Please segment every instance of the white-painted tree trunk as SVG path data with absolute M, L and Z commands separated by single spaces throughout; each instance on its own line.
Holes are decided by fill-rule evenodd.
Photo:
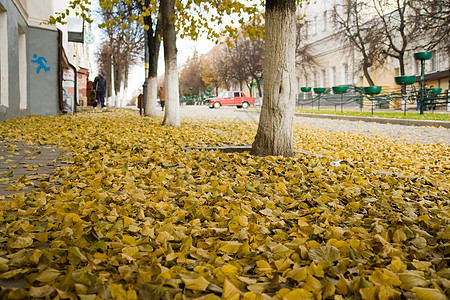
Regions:
M 176 36 L 174 19 L 175 13 L 175 0 L 161 0 L 163 24 L 163 41 L 164 47 L 165 69 L 165 114 L 163 122 L 163 125 L 172 126 L 179 126 L 180 124 L 179 89 L 177 61 Z
M 260 119 L 257 133 L 252 146 L 252 154 L 260 156 L 278 155 L 287 156 L 293 156 L 293 120 L 295 108 L 295 43 L 296 31 L 295 20 L 296 0 L 266 0 L 266 20 L 264 74 L 264 87 L 263 100 Z
M 121 105 L 121 107 L 123 107 L 127 106 L 129 101 L 131 98 L 128 94 L 128 87 L 124 86 L 123 99 Z
M 123 107 L 124 92 L 124 88 L 123 85 L 121 85 L 119 91 L 119 92 L 116 96 L 116 101 L 115 106 L 116 108 L 120 108 Z
M 114 68 L 114 58 L 112 55 L 111 60 L 111 93 L 113 93 L 109 96 L 111 96 L 111 105 L 114 105 L 115 107 L 116 100 L 115 89 L 115 85 Z
M 157 77 L 148 77 L 147 92 L 146 96 L 147 98 L 145 104 L 145 116 L 149 116 L 153 117 L 158 115 L 157 110 L 156 104 L 157 94 Z

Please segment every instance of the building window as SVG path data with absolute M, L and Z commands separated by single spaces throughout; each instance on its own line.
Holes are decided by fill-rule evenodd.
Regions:
M 317 87 L 317 74 L 315 71 L 313 74 L 313 86 L 316 87 Z
M 436 51 L 433 51 L 432 53 L 432 57 L 430 61 L 430 71 L 432 72 L 437 70 L 437 55 Z
M 27 63 L 26 36 L 25 32 L 22 27 L 18 24 L 18 46 L 19 80 L 19 109 L 27 109 Z
M 327 31 L 328 27 L 327 15 L 327 11 L 324 11 L 323 16 L 323 30 L 326 31 Z
M 348 70 L 348 66 L 349 65 L 345 64 L 343 66 L 342 72 L 343 70 L 342 77 L 343 75 L 342 84 L 344 84 L 344 85 L 348 84 L 348 76 L 349 78 Z
M 308 78 L 306 74 L 304 77 L 304 86 L 307 87 L 308 87 Z
M 419 61 L 415 60 L 414 64 L 414 68 L 415 74 L 420 74 L 421 70 L 420 71 Z
M 331 80 L 332 86 L 336 86 L 336 69 L 337 68 L 333 67 L 331 69 Z
M 322 87 L 326 87 L 326 71 L 324 68 L 322 71 Z
M 7 19 L 7 14 L 5 9 L 0 5 L 0 104 L 7 107 L 9 106 L 8 93 L 8 44 Z

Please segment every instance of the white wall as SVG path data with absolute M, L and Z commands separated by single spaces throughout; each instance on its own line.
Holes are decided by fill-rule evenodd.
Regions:
M 25 14 L 26 14 L 25 18 L 28 17 L 27 21 L 29 25 L 34 26 L 42 26 L 40 23 L 46 20 L 48 20 L 49 16 L 53 14 L 53 0 L 17 0 L 22 3 L 23 7 L 26 9 Z M 55 26 L 49 26 L 54 27 Z
M 26 34 L 22 27 L 18 24 L 18 47 L 19 83 L 19 109 L 27 109 L 27 99 L 28 101 L 27 88 L 28 84 L 27 79 L 28 72 L 27 71 L 27 47 Z
M 7 13 L 4 9 L 0 3 L 0 72 L 1 76 L 0 81 L 0 105 L 7 107 L 9 106 L 9 93 L 8 95 L 9 90 L 8 77 L 9 79 L 8 70 L 8 45 L 9 45 L 8 41 L 7 18 Z
M 57 28 L 63 32 L 63 46 L 66 53 L 68 59 L 70 63 L 77 68 L 83 67 L 81 68 L 91 69 L 91 65 L 89 59 L 89 46 L 85 43 L 76 43 L 68 42 L 68 25 L 57 24 Z M 68 5 L 69 0 L 58 0 L 53 2 L 53 11 L 58 12 L 65 11 Z M 78 18 L 73 11 L 71 11 L 69 17 L 72 18 Z M 85 29 L 85 34 L 88 30 L 89 26 L 87 22 L 84 23 Z

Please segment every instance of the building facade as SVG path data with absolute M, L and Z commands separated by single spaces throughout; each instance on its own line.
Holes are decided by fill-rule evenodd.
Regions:
M 305 6 L 299 14 L 304 16 L 301 34 L 301 44 L 308 47 L 309 54 L 314 58 L 314 64 L 309 64 L 306 70 L 301 64 L 297 69 L 297 75 L 298 94 L 301 87 L 323 87 L 330 88 L 334 86 L 345 85 L 365 86 L 369 85 L 362 71 L 359 67 L 362 56 L 354 46 L 345 45 L 336 33 L 338 25 L 334 17 L 334 7 L 336 3 L 343 5 L 347 4 L 347 0 L 330 0 L 326 1 L 318 1 Z M 447 92 L 449 88 L 450 68 L 450 54 L 443 48 L 438 47 L 433 51 L 433 57 L 425 63 L 425 80 L 428 85 L 441 88 L 443 92 Z M 396 85 L 394 77 L 400 75 L 399 61 L 388 56 L 384 58 L 383 66 L 369 70 L 375 85 L 381 86 L 387 90 L 400 88 Z M 420 76 L 420 61 L 414 60 L 414 53 L 424 51 L 412 43 L 410 48 L 416 48 L 407 52 L 405 56 L 405 75 L 416 75 L 419 82 Z
M 78 62 L 79 58 L 78 52 L 73 56 L 73 47 L 67 40 L 68 33 L 54 26 L 42 25 L 43 21 L 47 20 L 56 10 L 55 2 L 59 5 L 67 1 L 42 0 L 38 1 L 32 0 L 0 0 L 0 121 L 31 115 L 58 115 L 63 112 L 74 112 L 76 105 L 78 92 L 76 75 L 81 66 L 88 68 L 88 57 L 84 57 L 82 63 Z M 67 78 L 72 78 L 72 83 L 68 83 Z M 72 98 L 68 97 L 68 92 L 72 92 Z M 72 53 L 68 57 L 67 53 Z M 73 89 L 65 88 L 69 86 Z

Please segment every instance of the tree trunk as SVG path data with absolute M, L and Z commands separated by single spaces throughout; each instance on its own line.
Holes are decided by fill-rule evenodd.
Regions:
M 404 56 L 404 52 L 401 53 L 400 52 L 398 57 L 399 63 L 399 70 L 401 76 L 405 75 L 405 71 Z
M 153 29 L 153 22 L 151 14 L 143 18 L 145 23 L 145 24 L 149 26 L 149 30 L 147 31 L 147 35 L 148 59 L 149 66 L 148 67 L 148 74 L 146 74 L 147 79 L 148 77 L 146 100 L 145 98 L 144 116 L 148 116 L 152 117 L 158 115 L 156 106 L 157 92 L 157 77 L 159 54 L 161 44 L 160 39 L 162 24 L 161 18 L 157 20 L 156 30 Z M 146 0 L 144 3 L 145 6 L 150 6 L 150 1 Z
M 163 25 L 163 37 L 165 65 L 165 114 L 163 122 L 163 125 L 174 126 L 179 126 L 180 124 L 179 90 L 177 60 L 176 37 L 175 22 L 174 18 L 175 14 L 175 0 L 161 0 L 161 4 Z
M 262 91 L 260 81 L 261 83 L 261 79 L 256 77 L 257 76 L 253 76 L 253 78 L 256 82 L 257 84 L 257 88 L 258 92 L 256 96 L 255 94 L 256 97 L 261 97 L 262 95 Z
M 253 85 L 251 81 L 250 83 L 246 83 L 246 85 L 249 90 L 249 96 L 252 97 L 253 97 L 253 88 L 252 90 Z
M 128 62 L 127 64 L 124 68 L 123 85 L 123 89 L 121 85 L 120 92 L 120 97 L 117 97 L 117 102 L 116 100 L 115 107 L 117 108 L 122 107 L 127 103 L 124 103 L 127 96 L 128 90 L 128 83 L 129 71 Z
M 256 136 L 252 146 L 252 154 L 260 156 L 276 155 L 293 156 L 294 152 L 293 145 L 293 121 L 295 106 L 295 48 L 296 26 L 295 22 L 296 0 L 266 0 L 266 43 L 264 63 L 264 93 L 261 114 L 258 128 Z
M 148 79 L 147 91 L 147 95 L 145 111 L 145 116 L 157 116 L 158 114 L 156 105 L 157 95 L 157 76 L 150 76 Z
M 114 90 L 116 97 L 120 92 L 121 82 L 121 78 L 122 74 L 121 73 L 120 68 L 118 65 L 118 63 L 115 63 L 114 66 Z
M 375 85 L 373 80 L 370 75 L 369 69 L 370 65 L 371 64 L 367 62 L 368 58 L 364 58 L 363 67 L 363 71 L 364 75 L 368 82 L 370 86 L 374 86 Z
M 160 45 L 160 41 L 158 37 L 155 38 L 151 36 L 153 31 L 148 30 L 149 36 L 147 40 L 148 41 L 149 57 L 149 71 L 146 75 L 148 79 L 147 86 L 147 92 L 145 102 L 144 115 L 153 117 L 158 115 L 156 108 L 157 90 L 157 73 L 159 54 Z

